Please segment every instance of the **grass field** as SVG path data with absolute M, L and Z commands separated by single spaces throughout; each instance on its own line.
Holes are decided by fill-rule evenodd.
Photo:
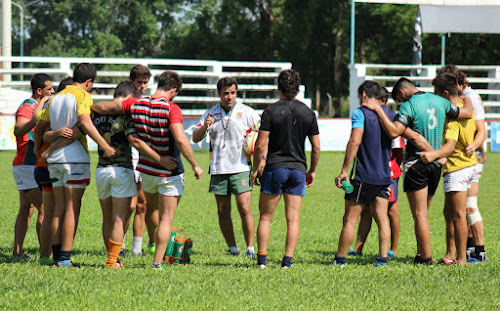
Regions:
M 207 193 L 209 176 L 205 175 L 197 182 L 190 171 L 186 173 L 186 190 L 176 214 L 174 225 L 183 228 L 194 243 L 191 265 L 168 267 L 167 271 L 151 270 L 152 255 L 123 258 L 126 268 L 121 270 L 103 269 L 106 255 L 101 236 L 101 215 L 94 180 L 84 195 L 80 223 L 74 246 L 74 259 L 82 267 L 70 269 L 39 266 L 36 262 L 18 263 L 10 262 L 13 240 L 13 229 L 18 207 L 18 197 L 10 167 L 15 152 L 1 151 L 0 156 L 0 220 L 0 309 L 29 310 L 107 310 L 111 309 L 178 310 L 222 310 L 226 309 L 265 310 L 315 310 L 330 309 L 375 310 L 500 310 L 499 217 L 498 208 L 500 201 L 497 181 L 500 174 L 500 154 L 488 154 L 489 161 L 483 173 L 478 205 L 485 220 L 487 263 L 466 266 L 415 266 L 411 264 L 416 248 L 411 216 L 405 195 L 401 195 L 401 236 L 397 258 L 381 269 L 372 268 L 378 250 L 376 225 L 369 237 L 362 258 L 349 258 L 345 268 L 340 269 L 332 265 L 341 227 L 344 208 L 342 191 L 333 188 L 333 178 L 339 173 L 344 153 L 322 153 L 315 185 L 308 190 L 302 207 L 300 236 L 291 270 L 281 270 L 280 264 L 283 253 L 286 228 L 282 201 L 278 207 L 271 229 L 271 237 L 268 253 L 268 269 L 259 271 L 254 261 L 241 257 L 226 256 L 226 247 L 219 229 L 214 198 Z M 442 214 L 443 194 L 440 186 L 430 211 L 433 259 L 438 259 L 445 254 L 444 220 Z M 38 246 L 33 219 L 25 243 L 25 250 L 33 258 L 38 258 Z M 245 249 L 238 212 L 233 207 L 233 219 L 237 241 L 240 248 Z M 194 155 L 205 170 L 208 165 L 208 154 L 201 152 Z M 253 194 L 253 214 L 258 219 L 258 188 Z M 127 250 L 131 251 L 132 233 L 127 236 Z M 97 159 L 93 153 L 93 171 Z

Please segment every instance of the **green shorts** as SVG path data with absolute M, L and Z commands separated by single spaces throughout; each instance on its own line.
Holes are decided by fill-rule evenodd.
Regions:
M 252 190 L 252 187 L 250 179 L 250 172 L 243 172 L 239 173 L 231 174 L 211 175 L 210 181 L 209 192 L 218 195 L 230 195 L 231 193 L 236 194 L 247 192 Z

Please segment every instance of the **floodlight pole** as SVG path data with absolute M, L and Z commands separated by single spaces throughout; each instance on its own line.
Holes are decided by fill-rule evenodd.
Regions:
M 24 9 L 22 5 L 12 1 L 12 5 L 13 5 L 17 6 L 20 10 L 20 57 L 23 57 L 24 55 Z M 24 68 L 24 64 L 22 61 L 20 64 L 20 68 Z
M 350 48 L 350 64 L 353 65 L 354 65 L 355 59 L 355 0 L 351 0 L 351 29 Z
M 11 33 L 12 35 L 11 26 L 11 0 L 2 0 L 2 23 L 1 27 L 2 37 L 2 51 L 1 55 L 4 57 L 12 57 L 11 38 Z M 3 61 L 2 64 L 2 69 L 7 69 L 5 70 L 11 69 L 11 61 Z M 11 74 L 3 74 L 1 79 L 5 82 L 11 82 Z

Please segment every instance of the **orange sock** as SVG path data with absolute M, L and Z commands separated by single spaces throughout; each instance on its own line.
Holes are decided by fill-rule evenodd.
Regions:
M 106 265 L 106 267 L 116 268 L 117 266 L 118 257 L 121 247 L 122 243 L 118 243 L 110 239 L 109 238 L 108 247 L 108 257 Z
M 292 257 L 294 256 L 286 253 L 283 255 L 286 257 Z
M 258 250 L 258 255 L 267 255 L 267 251 L 265 250 Z

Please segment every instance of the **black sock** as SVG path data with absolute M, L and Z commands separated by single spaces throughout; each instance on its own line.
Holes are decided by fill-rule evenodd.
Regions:
M 382 257 L 378 256 L 376 259 L 376 261 L 379 261 L 387 263 L 388 261 L 388 257 Z
M 472 238 L 468 238 L 467 241 L 467 248 L 473 247 L 475 246 L 474 239 Z
M 341 257 L 336 254 L 335 255 L 335 261 L 338 263 L 345 264 L 346 262 L 346 257 Z
M 61 246 L 60 244 L 58 245 L 52 245 L 53 260 L 55 261 L 59 261 L 60 260 L 60 256 Z
M 292 261 L 293 257 L 285 256 L 284 256 L 282 260 L 282 265 L 280 266 L 285 267 L 290 267 L 292 265 Z
M 66 261 L 71 259 L 71 255 L 72 251 L 62 251 L 61 249 L 60 254 L 60 261 Z
M 268 254 L 260 255 L 262 254 L 257 254 L 258 263 L 259 267 L 261 265 L 266 265 L 267 255 Z

